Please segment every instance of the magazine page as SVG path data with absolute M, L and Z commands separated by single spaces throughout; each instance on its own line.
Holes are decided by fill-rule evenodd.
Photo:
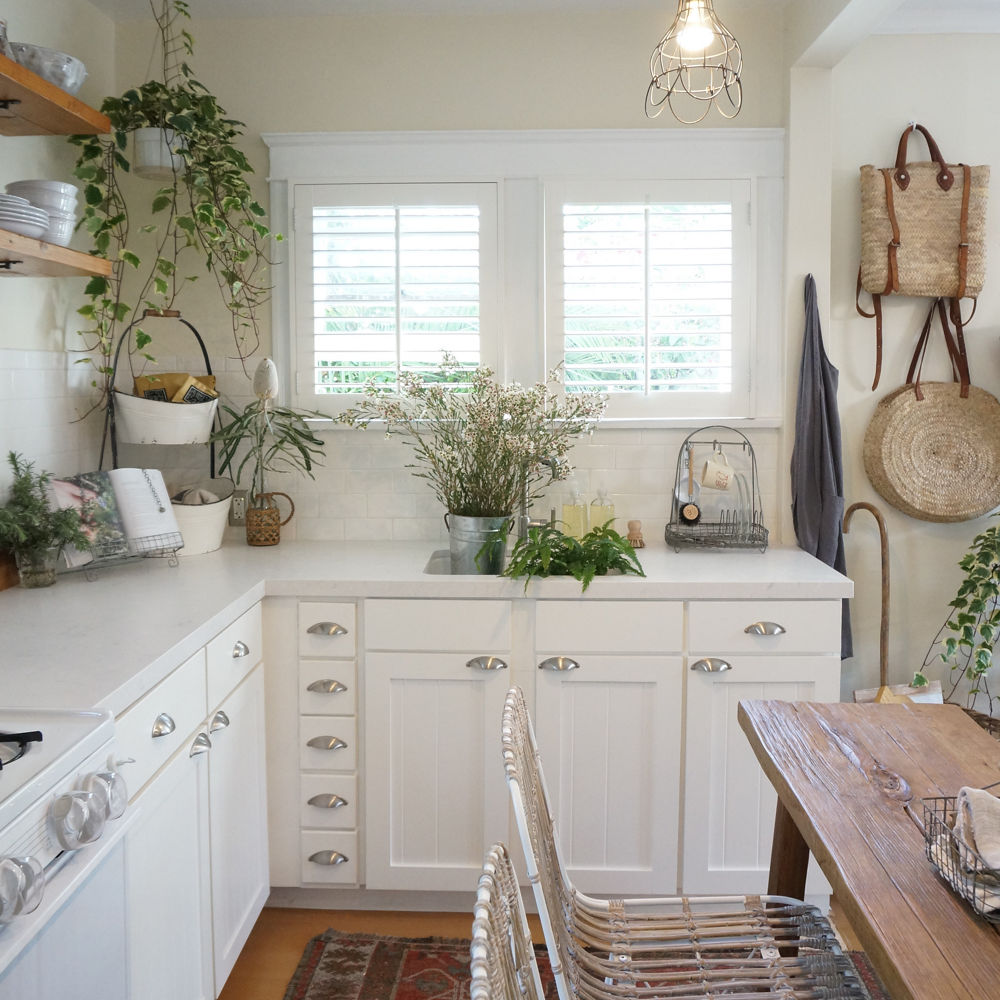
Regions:
M 183 539 L 173 512 L 166 486 L 160 471 L 155 469 L 119 468 L 108 472 L 128 539 L 129 551 L 135 554 L 144 554 L 180 549 L 183 545 Z
M 125 529 L 108 471 L 96 471 L 68 477 L 51 479 L 49 484 L 52 501 L 57 506 L 64 509 L 75 508 L 79 511 L 83 529 L 90 540 L 92 548 L 88 551 L 69 546 L 64 547 L 62 554 L 68 567 L 82 566 L 96 559 L 105 559 L 126 556 L 129 550 Z

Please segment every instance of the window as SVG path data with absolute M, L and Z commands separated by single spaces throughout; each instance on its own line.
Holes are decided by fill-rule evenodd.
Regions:
M 597 388 L 611 395 L 611 415 L 743 416 L 748 404 L 750 331 L 746 275 L 749 268 L 748 192 L 746 183 L 674 181 L 656 185 L 641 198 L 629 198 L 631 184 L 554 186 L 547 191 L 548 301 L 548 357 L 564 362 L 566 391 Z
M 413 185 L 304 185 L 296 190 L 296 233 L 308 233 L 306 266 L 298 268 L 299 393 L 319 399 L 357 393 L 371 377 L 392 389 L 402 371 L 434 373 L 445 351 L 455 356 L 464 369 L 493 361 L 496 320 L 496 185 Z

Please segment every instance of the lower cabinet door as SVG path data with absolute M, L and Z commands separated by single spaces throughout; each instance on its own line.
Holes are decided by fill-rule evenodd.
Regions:
M 500 748 L 500 732 L 503 704 L 510 680 L 510 669 L 483 669 L 476 664 L 476 653 L 369 653 L 366 660 L 365 737 L 365 881 L 368 888 L 474 891 L 486 850 L 493 842 L 507 838 L 507 793 Z
M 224 721 L 217 712 L 210 720 L 212 748 L 207 755 L 209 762 L 212 912 L 214 951 L 214 974 L 216 993 L 220 992 L 262 909 L 269 892 L 266 778 L 264 735 L 264 681 L 262 667 L 258 667 L 221 705 Z
M 682 889 L 686 894 L 764 893 L 767 886 L 776 798 L 772 785 L 764 774 L 737 720 L 738 703 L 745 699 L 770 699 L 826 702 L 839 700 L 840 661 L 838 656 L 728 656 L 716 658 L 728 664 L 728 669 L 701 672 L 696 666 L 688 671 L 683 867 Z M 807 889 L 809 893 L 829 893 L 830 889 L 816 866 L 812 864 Z
M 127 906 L 129 918 L 128 959 L 130 974 L 129 997 L 145 1000 L 212 1000 L 215 996 L 212 971 L 211 898 L 209 883 L 208 764 L 206 755 L 189 757 L 190 739 L 130 807 L 138 813 L 125 839 Z
M 583 892 L 638 895 L 673 894 L 677 888 L 681 742 L 682 666 L 681 657 L 574 655 L 579 667 L 570 671 L 542 669 L 536 670 L 534 725 L 564 861 L 575 884 Z M 541 664 L 550 659 L 547 653 L 536 656 Z

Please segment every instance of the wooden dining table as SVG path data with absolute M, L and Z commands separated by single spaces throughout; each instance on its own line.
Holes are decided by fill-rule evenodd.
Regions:
M 764 772 L 778 793 L 768 892 L 802 898 L 810 852 L 830 882 L 839 905 L 893 1000 L 998 1000 L 1000 996 L 1000 933 L 949 888 L 928 861 L 921 826 L 923 797 L 955 796 L 962 786 L 985 787 L 1000 781 L 1000 744 L 955 705 L 819 703 L 741 700 L 738 717 Z

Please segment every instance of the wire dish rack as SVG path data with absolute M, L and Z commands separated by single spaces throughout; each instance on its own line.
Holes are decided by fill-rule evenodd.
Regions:
M 723 425 L 710 425 L 688 434 L 678 453 L 670 517 L 664 532 L 665 541 L 677 551 L 684 547 L 703 548 L 738 548 L 767 550 L 768 530 L 764 527 L 757 466 L 754 450 L 746 436 L 736 429 Z M 725 489 L 712 488 L 710 480 L 703 484 L 710 460 L 731 470 Z M 697 509 L 698 518 L 693 524 L 690 518 L 693 503 Z
M 954 833 L 956 796 L 923 798 L 925 845 L 926 855 L 931 864 L 952 889 L 970 905 L 977 914 L 989 922 L 1000 924 L 1000 871 L 989 867 L 979 854 Z

